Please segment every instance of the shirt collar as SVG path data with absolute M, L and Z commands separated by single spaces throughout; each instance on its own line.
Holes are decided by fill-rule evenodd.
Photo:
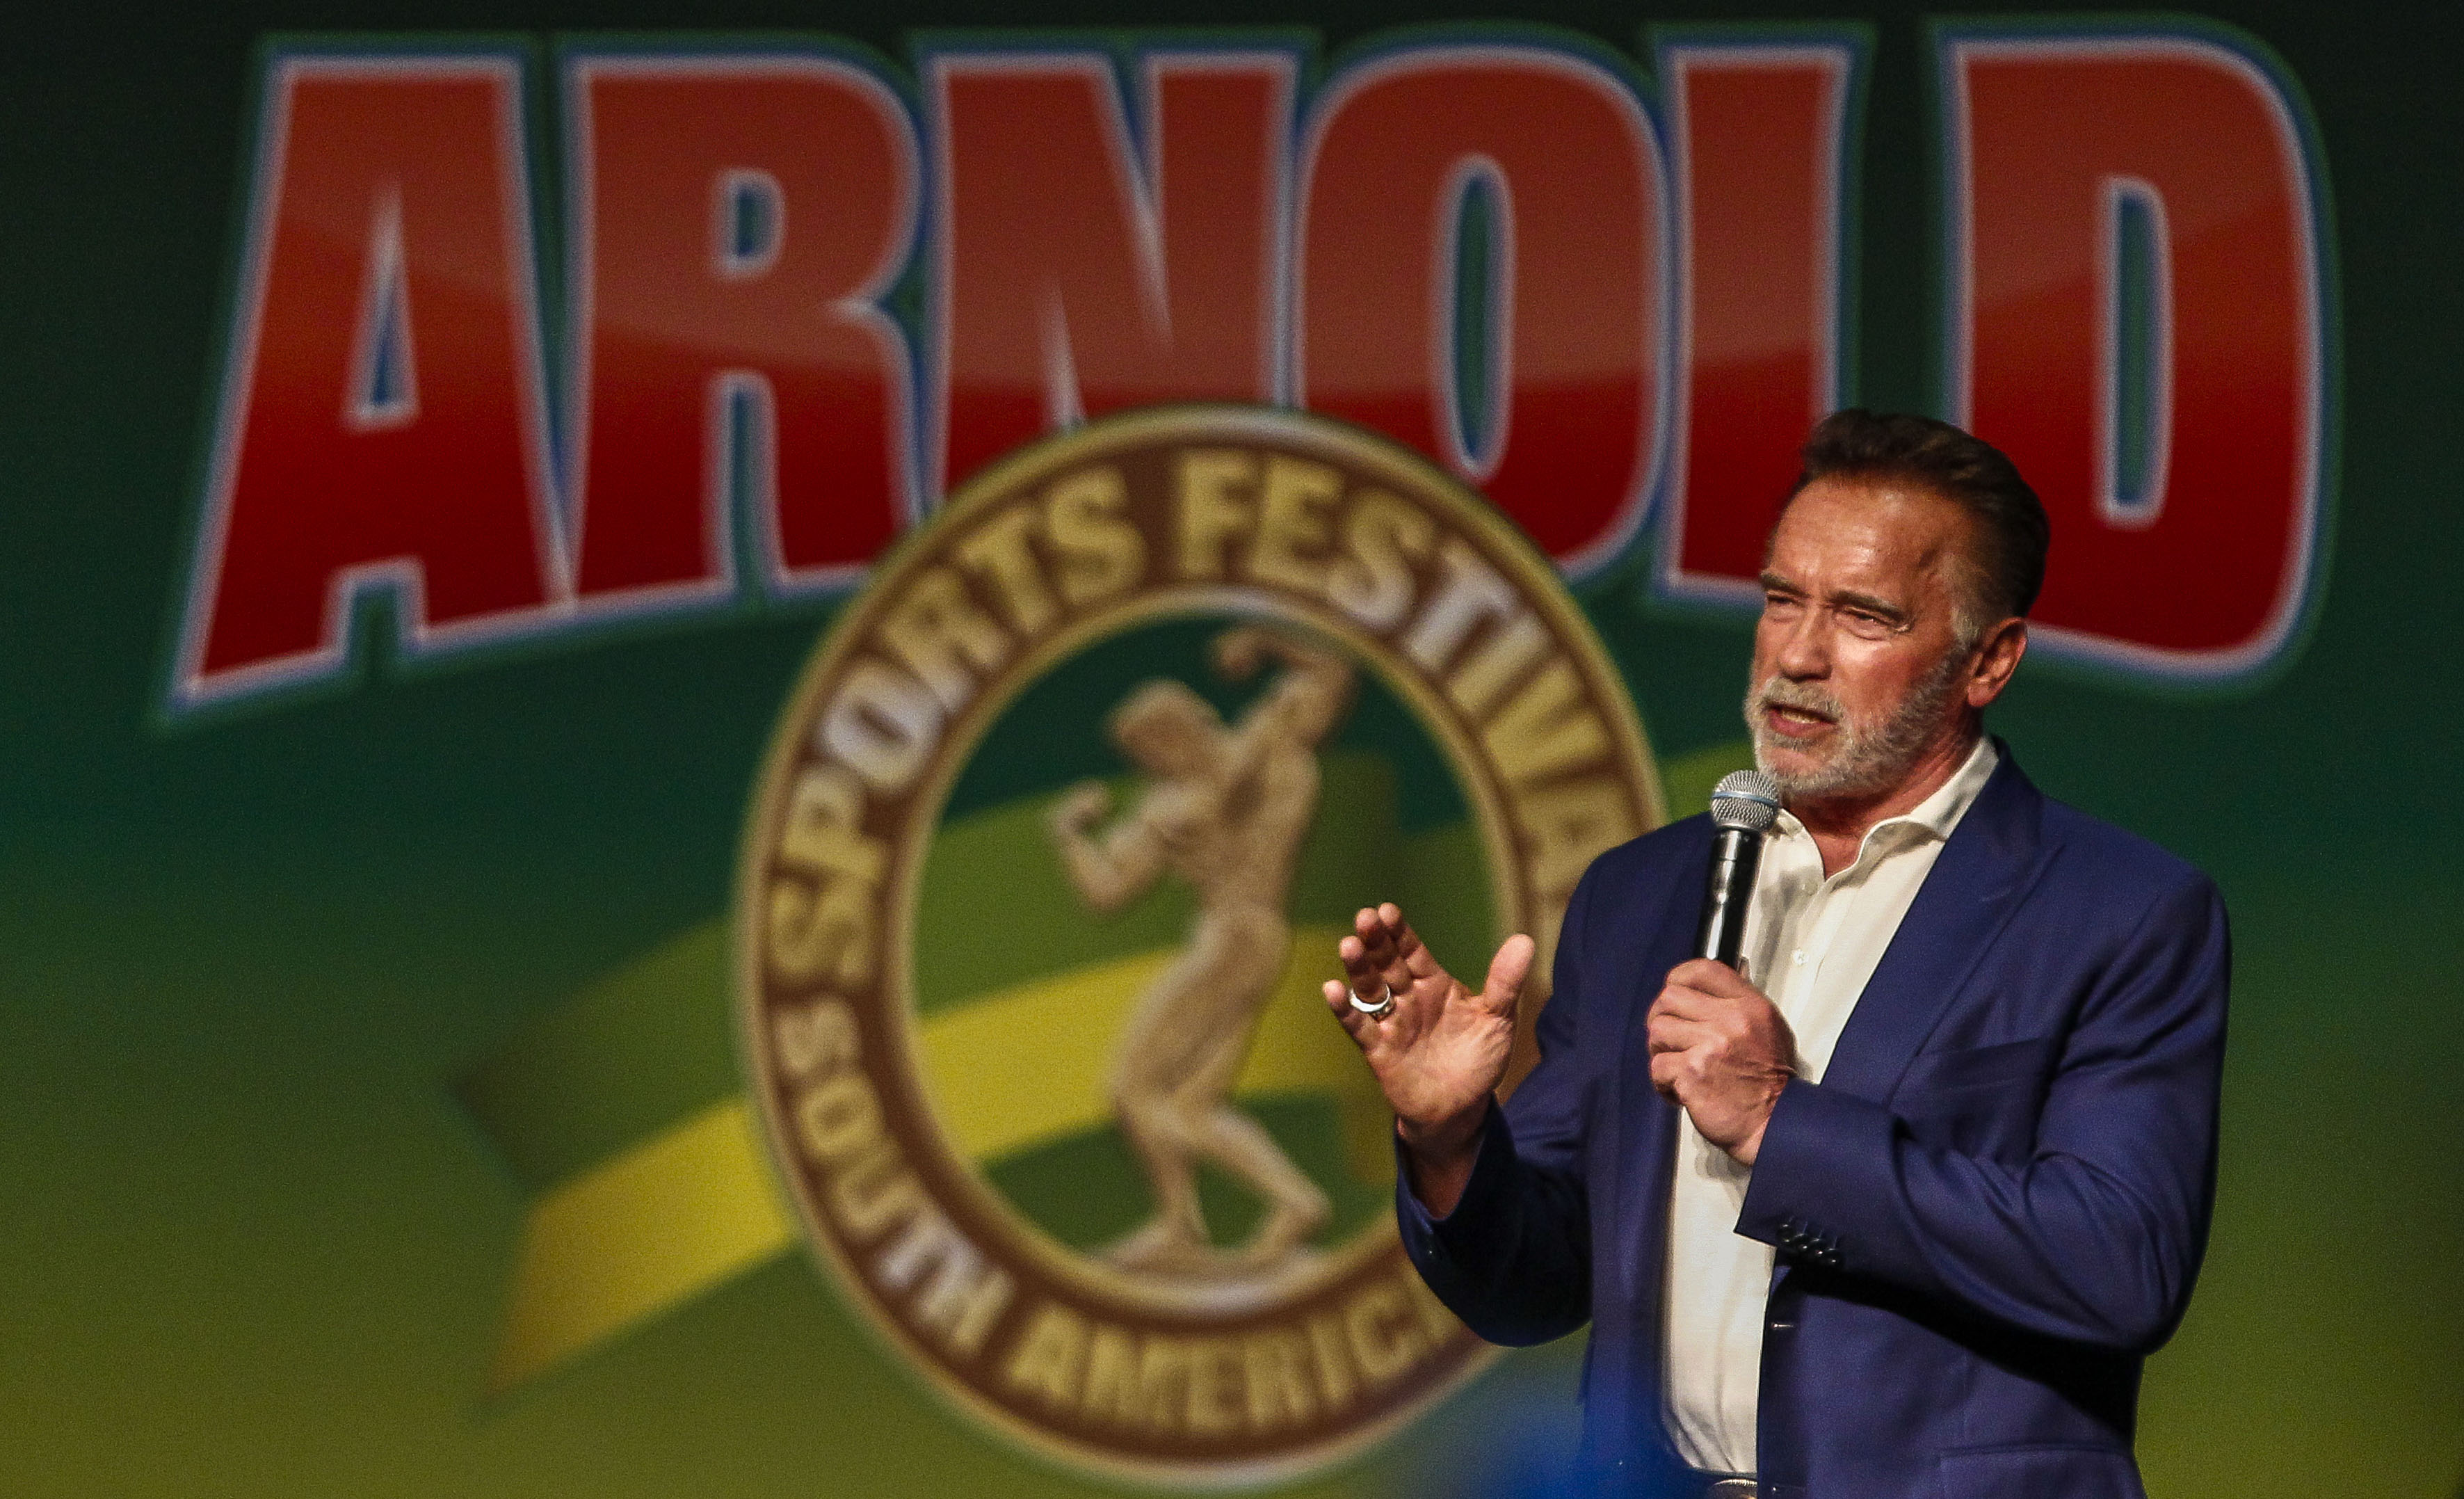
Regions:
M 2001 760 L 1991 736 L 1981 734 L 1963 764 L 1943 785 L 1908 812 L 1875 825 L 1860 845 L 1860 850 L 1874 847 L 1877 839 L 1901 840 L 1923 834 L 1947 841 L 1990 779 Z M 1780 811 L 1775 830 L 1786 836 L 1807 836 L 1803 826 L 1790 811 Z
M 1921 827 L 1938 838 L 1947 839 L 1999 764 L 1999 756 L 1991 737 L 1981 734 L 1961 768 L 1932 794 L 1904 816 L 1904 821 Z

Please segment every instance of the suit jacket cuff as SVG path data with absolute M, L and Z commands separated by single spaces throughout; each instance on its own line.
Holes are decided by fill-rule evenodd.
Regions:
M 1888 1205 L 1899 1200 L 1893 1165 L 1898 1119 L 1882 1105 L 1800 1079 L 1788 1083 L 1766 1127 L 1735 1231 L 1771 1245 L 1799 1262 L 1834 1268 L 1905 1270 L 1911 1250 Z
M 1434 1264 L 1477 1258 L 1502 1225 L 1503 1204 L 1508 1197 L 1517 1163 L 1512 1136 L 1503 1109 L 1491 1104 L 1476 1139 L 1474 1164 L 1463 1193 L 1452 1210 L 1443 1216 L 1433 1215 L 1410 1187 L 1410 1165 L 1399 1135 L 1395 1138 L 1397 1214 L 1402 1239 L 1411 1257 L 1426 1270 Z

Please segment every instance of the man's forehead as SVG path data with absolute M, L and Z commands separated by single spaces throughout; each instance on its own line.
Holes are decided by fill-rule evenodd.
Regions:
M 1925 488 L 1894 480 L 1823 479 L 1813 481 L 1792 498 L 1771 537 L 1770 569 L 1805 587 L 1853 581 L 1869 591 L 1917 587 L 1942 572 L 1944 563 L 1966 541 L 1967 517 L 1955 503 Z

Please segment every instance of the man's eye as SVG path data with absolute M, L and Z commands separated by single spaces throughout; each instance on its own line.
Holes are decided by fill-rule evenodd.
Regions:
M 1765 594 L 1765 612 L 1776 612 L 1796 606 L 1798 601 L 1793 597 L 1779 594 Z

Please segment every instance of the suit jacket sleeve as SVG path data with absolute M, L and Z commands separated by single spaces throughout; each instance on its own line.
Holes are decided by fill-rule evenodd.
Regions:
M 2092 973 L 2048 1085 L 2032 1151 L 2007 1159 L 1973 1156 L 1925 1141 L 1892 1107 L 1799 1079 L 1789 1083 L 1766 1129 L 1737 1230 L 1781 1247 L 1798 1264 L 1888 1283 L 1949 1309 L 2046 1336 L 2143 1355 L 2162 1343 L 2181 1317 L 2205 1245 L 2214 1170 L 2217 1099 L 2229 970 L 2229 939 L 2221 900 L 2205 878 L 2190 874 L 2158 895 L 2138 924 Z
M 1407 1165 L 1397 1146 L 1397 1217 L 1407 1251 L 1431 1290 L 1473 1331 L 1491 1342 L 1524 1346 L 1552 1339 L 1584 1326 L 1591 1316 L 1590 1216 L 1583 1173 L 1583 1130 L 1591 1091 L 1582 1038 L 1582 930 L 1592 882 L 1588 874 L 1571 900 L 1553 961 L 1552 992 L 1535 1025 L 1542 1058 L 1506 1105 L 1491 1107 L 1480 1136 L 1475 1165 L 1461 1200 L 1445 1218 L 1432 1217 L 1409 1188 Z

